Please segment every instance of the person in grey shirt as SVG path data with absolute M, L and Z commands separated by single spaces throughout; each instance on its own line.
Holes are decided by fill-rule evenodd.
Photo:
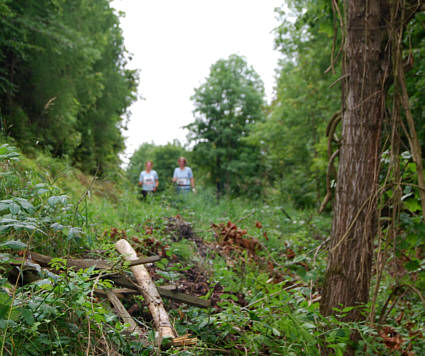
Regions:
M 191 190 L 196 193 L 195 184 L 192 171 L 190 167 L 187 167 L 187 161 L 184 157 L 180 157 L 178 160 L 179 167 L 175 168 L 173 176 L 173 182 L 176 183 L 178 192 L 187 192 Z
M 138 185 L 142 187 L 142 193 L 144 199 L 149 193 L 157 192 L 156 191 L 158 187 L 159 183 L 158 175 L 156 171 L 152 169 L 153 165 L 152 161 L 147 161 L 145 166 L 145 170 L 143 170 L 140 174 L 139 181 Z

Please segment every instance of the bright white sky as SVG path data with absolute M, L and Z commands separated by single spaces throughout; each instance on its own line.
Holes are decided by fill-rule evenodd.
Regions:
M 111 3 L 117 10 L 124 11 L 126 15 L 121 21 L 126 47 L 134 55 L 129 67 L 140 69 L 139 95 L 144 97 L 132 105 L 128 131 L 125 132 L 127 148 L 124 162 L 142 142 L 150 142 L 164 144 L 178 138 L 182 143 L 186 143 L 187 132 L 181 127 L 193 121 L 193 105 L 190 99 L 195 88 L 199 86 L 208 75 L 210 66 L 220 58 L 225 58 L 234 53 L 245 56 L 248 62 L 260 75 L 264 81 L 268 100 L 272 97 L 274 82 L 274 73 L 279 55 L 273 48 L 273 36 L 272 31 L 278 24 L 275 18 L 274 9 L 282 4 L 282 0 L 115 0 Z

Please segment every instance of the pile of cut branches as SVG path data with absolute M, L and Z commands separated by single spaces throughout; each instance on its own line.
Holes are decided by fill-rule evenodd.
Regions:
M 102 287 L 93 289 L 93 293 L 109 302 L 112 306 L 114 311 L 126 326 L 125 331 L 130 335 L 137 338 L 139 342 L 147 346 L 149 345 L 148 330 L 134 319 L 124 305 L 123 301 L 134 295 L 141 295 L 150 312 L 155 330 L 155 344 L 159 346 L 171 343 L 165 340 L 170 340 L 174 346 L 183 346 L 196 344 L 198 340 L 187 335 L 179 336 L 172 324 L 163 302 L 163 297 L 182 303 L 205 308 L 210 306 L 210 300 L 202 299 L 198 297 L 182 293 L 174 285 L 156 286 L 146 266 L 160 260 L 161 256 L 139 256 L 129 242 L 125 239 L 120 239 L 115 243 L 115 247 L 122 257 L 121 261 L 114 263 L 100 259 L 84 259 L 78 258 L 60 259 L 66 269 L 81 270 L 79 269 L 94 268 L 97 272 L 97 278 L 111 281 L 111 288 Z M 23 285 L 37 280 L 37 274 L 42 268 L 47 269 L 52 273 L 51 263 L 57 259 L 32 251 L 28 251 L 12 263 L 14 267 L 9 275 L 9 280 L 16 284 Z

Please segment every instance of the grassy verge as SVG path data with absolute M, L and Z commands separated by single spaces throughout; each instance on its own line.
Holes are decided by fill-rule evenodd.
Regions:
M 203 189 L 198 194 L 178 195 L 168 191 L 141 201 L 136 188 L 123 181 L 119 184 L 95 180 L 70 167 L 66 163 L 41 155 L 34 159 L 25 158 L 12 147 L 4 145 L 0 147 L 0 247 L 2 255 L 0 305 L 1 355 L 94 355 L 98 354 L 147 355 L 157 352 L 151 347 L 144 347 L 123 333 L 124 327 L 111 310 L 109 304 L 91 293 L 95 287 L 109 286 L 108 282 L 101 282 L 94 270 L 73 271 L 66 268 L 61 257 L 52 264 L 60 269 L 39 271 L 39 281 L 21 286 L 10 283 L 10 262 L 29 249 L 58 257 L 87 256 L 119 261 L 113 245 L 120 238 L 127 238 L 140 254 L 158 254 L 163 258 L 149 269 L 157 284 L 174 284 L 184 292 L 213 300 L 213 308 L 205 309 L 165 301 L 178 334 L 190 333 L 200 340 L 195 347 L 163 349 L 162 354 L 197 355 L 254 354 L 317 355 L 324 346 L 330 348 L 334 354 L 341 355 L 349 341 L 349 335 L 353 329 L 360 331 L 359 354 L 367 348 L 369 355 L 385 352 L 388 348 L 379 340 L 378 332 L 365 323 L 347 324 L 332 318 L 324 318 L 318 313 L 319 287 L 325 268 L 324 245 L 329 233 L 330 219 L 309 211 L 298 211 L 288 206 L 265 201 L 223 198 L 217 203 L 213 190 Z M 152 328 L 150 317 L 139 296 L 125 302 L 135 319 L 148 329 Z M 406 335 L 413 352 L 422 351 L 420 341 Z M 415 305 L 409 313 L 418 315 Z M 414 329 L 420 328 L 423 323 L 420 319 Z M 342 316 L 348 310 L 340 310 Z

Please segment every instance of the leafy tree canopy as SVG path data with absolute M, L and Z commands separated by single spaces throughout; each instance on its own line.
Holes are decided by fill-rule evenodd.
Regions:
M 60 157 L 68 157 L 76 166 L 90 173 L 105 173 L 117 170 L 120 162 L 118 155 L 124 148 L 124 140 L 120 130 L 125 127 L 124 113 L 136 96 L 137 72 L 126 69 L 127 61 L 119 19 L 108 0 L 85 1 L 45 0 L 29 0 L 24 2 L 0 0 L 0 86 L 1 126 L 3 133 L 16 139 L 27 152 L 36 145 Z
M 244 140 L 249 134 L 254 123 L 264 120 L 264 89 L 263 82 L 253 68 L 249 66 L 244 58 L 237 55 L 232 55 L 227 59 L 221 59 L 212 65 L 209 76 L 201 86 L 196 89 L 192 99 L 195 106 L 195 121 L 186 127 L 190 130 L 189 138 L 194 144 L 193 157 L 196 162 L 207 174 L 211 183 L 215 184 L 219 193 L 223 191 L 237 193 L 251 191 L 259 191 L 262 181 L 261 160 L 258 146 L 248 143 Z
M 328 70 L 331 57 L 333 41 L 331 8 L 323 2 L 314 2 L 304 1 L 288 1 L 287 6 L 277 10 L 281 24 L 275 31 L 275 47 L 282 55 L 277 72 L 276 96 L 270 107 L 267 119 L 256 124 L 249 137 L 249 142 L 259 145 L 264 153 L 264 161 L 268 177 L 274 187 L 270 191 L 274 197 L 278 193 L 282 201 L 291 200 L 298 206 L 310 206 L 318 203 L 324 193 L 325 174 L 327 166 L 327 140 L 325 133 L 327 123 L 331 116 L 339 109 L 340 99 L 338 84 L 330 86 L 338 78 L 339 66 L 335 65 L 334 72 Z

